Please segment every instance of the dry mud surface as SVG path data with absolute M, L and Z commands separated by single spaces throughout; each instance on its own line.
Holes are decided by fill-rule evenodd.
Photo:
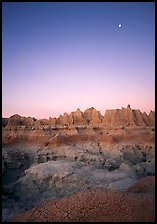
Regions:
M 147 194 L 143 195 L 138 193 L 117 192 L 112 190 L 108 191 L 104 189 L 97 188 L 92 190 L 82 191 L 68 197 L 65 197 L 59 200 L 53 200 L 29 211 L 19 215 L 12 221 L 17 222 L 32 222 L 36 221 L 47 222 L 105 222 L 116 222 L 120 221 L 125 222 L 139 222 L 155 221 L 155 210 L 153 205 L 154 203 L 154 199 L 153 195 L 149 195 Z
M 39 221 L 45 221 L 49 222 L 54 221 L 112 221 L 116 222 L 121 221 L 155 221 L 155 158 L 154 127 L 124 127 L 108 128 L 101 125 L 63 126 L 39 125 L 28 125 L 22 126 L 18 125 L 2 126 L 3 135 L 2 162 L 3 181 L 2 184 L 2 221 L 26 222 Z

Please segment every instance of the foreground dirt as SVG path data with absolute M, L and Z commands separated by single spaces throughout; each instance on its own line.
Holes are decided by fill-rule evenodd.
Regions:
M 138 182 L 137 182 L 130 187 L 129 187 L 127 191 L 129 192 L 140 193 L 150 193 L 155 194 L 155 176 L 149 176 L 141 178 Z
M 38 207 L 32 209 L 26 212 L 19 215 L 11 221 L 16 222 L 79 222 L 155 222 L 155 201 L 154 194 L 152 194 L 154 187 L 151 192 L 149 185 L 153 186 L 155 181 L 154 177 L 145 177 L 145 178 L 137 182 L 129 192 L 119 192 L 111 190 L 107 190 L 100 188 L 84 191 L 79 192 L 67 197 L 65 197 L 59 200 L 53 200 Z M 135 193 L 137 188 L 139 193 Z M 140 192 L 146 192 L 144 194 Z

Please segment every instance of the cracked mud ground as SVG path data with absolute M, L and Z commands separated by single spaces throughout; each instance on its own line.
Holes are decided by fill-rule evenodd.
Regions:
M 37 222 L 35 221 L 44 222 L 111 222 L 116 222 L 120 221 L 127 222 L 151 222 L 155 221 L 155 209 L 154 202 L 155 204 L 155 199 L 152 193 L 150 193 L 150 186 L 147 193 L 146 188 L 147 183 L 144 187 L 145 194 L 141 193 L 143 190 L 141 183 L 143 180 L 139 183 L 135 184 L 133 188 L 128 190 L 131 192 L 119 192 L 111 190 L 106 190 L 101 188 L 97 188 L 89 190 L 76 193 L 70 196 L 65 197 L 59 200 L 54 200 L 32 209 L 26 212 L 19 215 L 12 221 L 17 222 Z M 154 177 L 149 177 L 147 181 L 151 184 L 153 190 Z M 138 189 L 139 193 L 135 193 Z

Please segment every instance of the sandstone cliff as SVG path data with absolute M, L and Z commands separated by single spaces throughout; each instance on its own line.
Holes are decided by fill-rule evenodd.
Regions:
M 99 110 L 98 112 L 95 108 L 91 107 L 93 108 L 89 108 L 84 111 L 83 115 L 86 120 L 88 123 L 89 124 L 98 124 L 102 123 L 103 116 L 101 114 Z
M 104 117 L 102 122 L 104 126 L 114 127 L 117 126 L 125 126 L 123 127 L 130 126 L 154 126 L 154 114 L 155 113 L 151 112 L 148 117 L 146 113 L 144 113 L 142 114 L 140 110 L 135 110 L 130 108 L 130 106 L 126 107 L 128 108 L 116 109 L 110 110 L 106 110 Z
M 71 113 L 71 114 L 73 118 L 73 124 L 76 125 L 87 125 L 88 124 L 86 120 L 85 118 L 84 120 L 83 113 L 79 108 L 76 110 L 76 111 Z
M 154 126 L 155 124 L 155 111 L 151 111 L 148 116 L 149 118 L 149 126 Z
M 56 124 L 63 125 L 72 125 L 73 123 L 73 118 L 71 114 L 69 115 L 68 113 L 64 113 L 63 116 L 61 114 L 57 120 Z
M 23 117 L 17 114 L 16 114 L 12 116 L 8 119 L 7 126 L 21 126 L 25 125 L 27 126 L 31 126 L 35 125 L 35 124 L 37 120 L 37 119 L 29 117 Z
M 148 116 L 145 112 L 143 113 L 142 114 L 140 110 L 131 109 L 130 105 L 128 105 L 127 108 L 118 109 L 106 110 L 105 114 L 103 117 L 100 112 L 101 111 L 98 111 L 94 108 L 93 107 L 86 109 L 83 113 L 79 108 L 75 111 L 70 113 L 71 114 L 65 113 L 57 118 L 41 119 L 38 120 L 34 118 L 28 117 L 22 117 L 17 114 L 14 115 L 9 118 L 2 118 L 2 125 L 3 127 L 20 126 L 40 126 L 49 125 L 70 126 L 74 126 L 93 125 L 97 125 L 107 127 L 127 127 L 134 126 L 132 127 L 140 126 L 147 127 L 145 126 L 151 127 L 155 126 L 155 111 L 151 111 Z

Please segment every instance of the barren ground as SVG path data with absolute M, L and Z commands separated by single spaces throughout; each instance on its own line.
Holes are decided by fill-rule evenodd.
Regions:
M 15 127 L 3 129 L 2 167 L 3 169 L 2 221 L 59 221 L 154 221 L 155 217 L 154 199 L 155 193 L 154 177 L 155 173 L 155 157 L 154 128 L 148 127 L 134 127 L 106 128 L 102 126 L 87 126 L 83 126 L 69 127 L 65 126 L 53 128 L 49 126 L 39 127 Z

